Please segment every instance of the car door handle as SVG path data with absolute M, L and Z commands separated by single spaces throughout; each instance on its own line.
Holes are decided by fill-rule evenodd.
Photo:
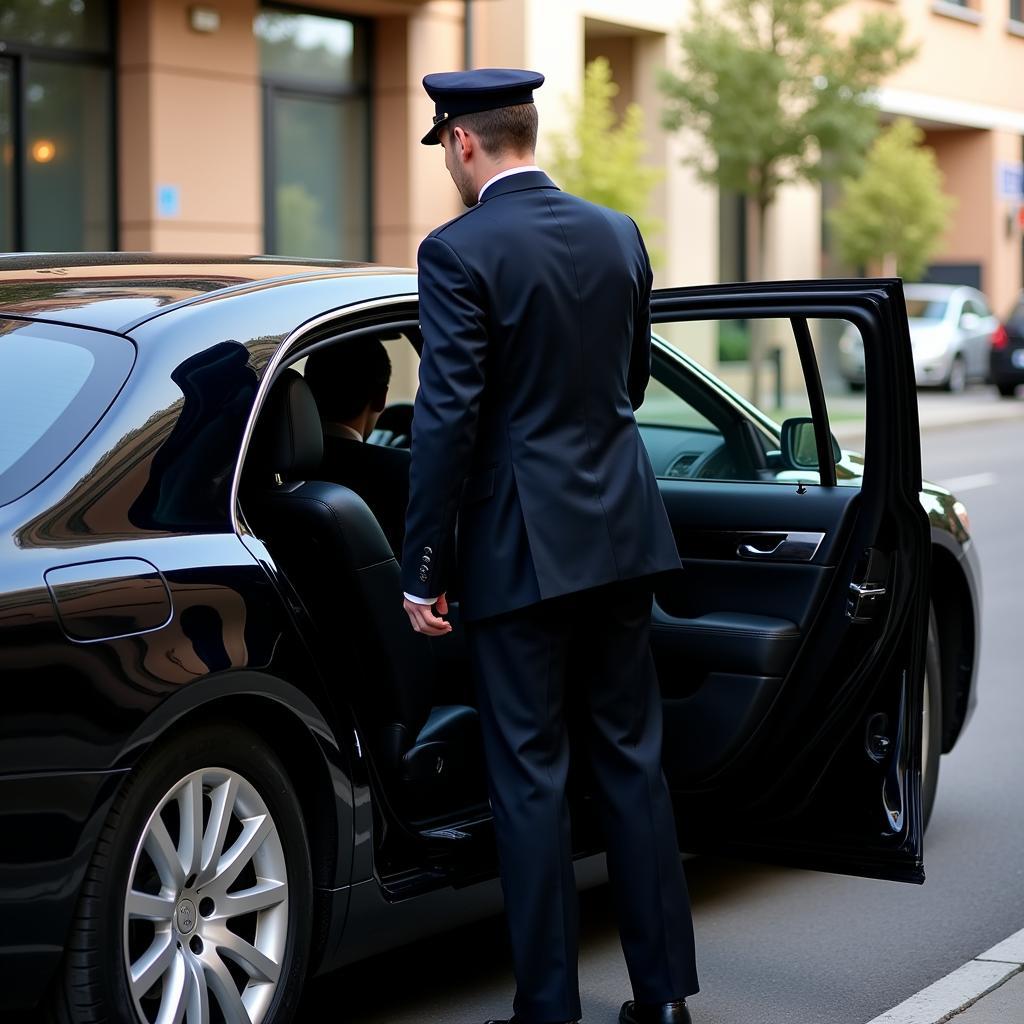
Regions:
M 754 533 L 746 535 L 746 539 L 738 545 L 737 554 L 740 558 L 750 560 L 793 561 L 812 561 L 826 536 L 824 532 L 801 531 L 781 532 L 767 531 L 763 533 Z

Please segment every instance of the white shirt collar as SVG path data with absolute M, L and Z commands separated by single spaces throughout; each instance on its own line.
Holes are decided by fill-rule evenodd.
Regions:
M 361 442 L 365 441 L 362 435 L 354 428 L 344 423 L 327 422 L 324 429 L 327 435 L 339 438 L 346 438 L 355 440 Z
M 519 173 L 540 171 L 539 167 L 535 165 L 527 165 L 510 168 L 500 172 L 491 177 L 481 188 L 478 195 L 478 202 L 482 201 L 485 191 L 494 183 L 502 179 Z

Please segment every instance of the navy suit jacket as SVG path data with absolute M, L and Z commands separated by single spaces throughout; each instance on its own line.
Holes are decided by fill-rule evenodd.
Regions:
M 479 204 L 431 233 L 419 248 L 419 304 L 423 343 L 413 423 L 411 471 L 402 575 L 404 591 L 425 598 L 457 589 L 463 620 L 479 619 L 607 583 L 680 568 L 680 560 L 656 480 L 634 417 L 650 377 L 650 264 L 639 230 L 631 218 L 560 191 L 544 173 L 528 170 L 492 183 Z

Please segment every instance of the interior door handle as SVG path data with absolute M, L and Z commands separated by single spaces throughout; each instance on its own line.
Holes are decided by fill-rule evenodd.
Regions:
M 767 531 L 763 533 L 753 533 L 745 535 L 748 539 L 741 542 L 737 549 L 737 554 L 740 558 L 749 560 L 798 561 L 808 562 L 813 560 L 825 537 L 825 532 L 796 531 L 784 532 Z M 758 540 L 765 546 L 758 546 Z M 775 540 L 771 547 L 766 546 Z

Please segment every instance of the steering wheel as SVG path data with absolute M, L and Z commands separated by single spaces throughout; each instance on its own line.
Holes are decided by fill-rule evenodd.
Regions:
M 396 402 L 386 407 L 380 414 L 368 439 L 369 442 L 390 447 L 409 448 L 411 444 L 411 431 L 413 411 L 413 404 L 408 402 Z

